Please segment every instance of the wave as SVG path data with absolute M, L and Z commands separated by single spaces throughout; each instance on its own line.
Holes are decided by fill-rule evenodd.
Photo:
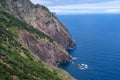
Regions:
M 76 57 L 72 57 L 72 60 L 76 60 L 78 58 Z
M 84 70 L 88 69 L 88 65 L 86 64 L 77 64 L 76 66 L 79 68 L 77 69 Z

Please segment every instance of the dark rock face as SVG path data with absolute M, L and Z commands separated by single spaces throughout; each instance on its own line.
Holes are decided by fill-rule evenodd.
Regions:
M 0 49 L 0 64 L 3 69 L 2 77 L 4 77 L 0 79 L 9 79 L 7 78 L 14 79 L 24 80 L 24 78 L 30 80 L 46 80 L 50 79 L 57 80 L 74 80 L 69 74 L 62 70 L 56 67 L 55 66 L 59 63 L 66 62 L 70 60 L 71 58 L 66 49 L 72 48 L 76 45 L 75 44 L 67 30 L 61 22 L 60 23 L 56 17 L 52 14 L 49 11 L 46 7 L 39 5 L 35 5 L 30 2 L 30 0 L 1 0 L 0 3 L 0 18 L 1 22 L 0 31 L 1 35 L 0 40 L 1 38 Z
M 25 47 L 27 47 L 31 52 L 37 56 L 42 60 L 50 64 L 55 65 L 60 62 L 65 62 L 70 60 L 70 57 L 67 52 L 66 49 L 73 48 L 76 46 L 74 42 L 71 37 L 71 36 L 65 27 L 50 11 L 45 7 L 41 5 L 36 5 L 32 4 L 29 0 L 8 0 L 9 11 L 21 20 L 32 26 L 40 31 L 41 31 L 51 37 L 54 41 L 54 43 L 49 42 L 47 39 L 37 39 L 33 36 L 28 33 L 23 31 L 20 36 L 20 39 Z
M 40 58 L 40 60 L 41 60 L 50 64 L 54 65 L 54 67 L 57 63 L 61 62 L 65 62 L 70 60 L 70 57 L 63 47 L 62 47 L 55 43 L 51 43 L 46 39 L 38 39 L 40 40 L 37 39 L 32 35 L 28 32 L 26 31 L 22 31 L 20 35 L 20 39 L 19 39 L 22 44 L 23 42 L 23 45 L 27 48 L 34 54 Z
M 44 32 L 53 38 L 57 43 L 61 45 L 66 49 L 72 48 L 76 46 L 69 33 L 63 24 L 51 13 L 50 12 L 47 8 L 41 5 L 36 5 L 32 4 L 29 0 L 20 0 L 16 1 L 12 0 L 9 0 L 9 6 L 11 7 L 11 11 L 21 18 L 26 22 L 31 25 L 35 28 L 39 30 Z

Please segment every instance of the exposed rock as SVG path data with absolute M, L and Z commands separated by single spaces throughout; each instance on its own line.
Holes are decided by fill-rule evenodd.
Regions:
M 23 78 L 18 75 L 14 74 L 16 75 L 13 74 L 14 68 L 16 68 L 15 70 L 20 73 L 24 71 L 31 71 L 27 73 L 28 74 L 22 73 L 22 74 L 26 75 L 26 76 L 29 80 L 29 76 L 33 76 L 30 78 L 37 78 L 34 80 L 44 80 L 41 78 L 48 78 L 48 74 L 47 77 L 42 75 L 38 76 L 37 75 L 42 73 L 38 72 L 38 68 L 43 70 L 43 73 L 45 76 L 44 70 L 47 71 L 52 69 L 52 71 L 49 71 L 50 73 L 58 76 L 58 78 L 65 80 L 73 80 L 73 78 L 67 73 L 55 67 L 50 67 L 58 64 L 56 63 L 66 62 L 70 60 L 71 58 L 66 49 L 73 48 L 76 46 L 69 33 L 65 27 L 49 10 L 45 7 L 39 4 L 35 5 L 30 2 L 30 0 L 2 0 L 4 1 L 0 1 L 0 17 L 1 23 L 3 26 L 0 31 L 1 31 L 1 38 L 3 42 L 2 43 L 1 41 L 2 45 L 0 45 L 3 49 L 0 49 L 6 51 L 6 54 L 0 55 L 0 61 L 3 66 L 2 67 L 6 66 L 10 69 L 9 71 L 6 67 L 4 72 L 11 71 L 11 74 L 8 76 L 13 75 L 10 77 L 14 80 L 18 80 Z M 48 66 L 43 66 L 49 68 L 42 69 L 43 67 L 41 62 L 43 61 L 49 63 L 47 64 L 43 63 Z M 35 70 L 35 75 L 31 75 L 32 70 Z M 32 65 L 35 61 L 36 66 Z M 22 63 L 27 60 L 26 64 Z M 23 68 L 23 66 L 21 69 L 21 65 L 26 67 Z M 39 61 L 39 62 L 36 62 L 36 59 Z M 9 60 L 8 62 L 6 61 L 5 63 L 5 60 Z M 55 74 L 53 70 L 53 68 L 55 70 Z M 3 40 L 2 37 L 2 36 L 4 36 Z M 12 14 L 13 16 L 9 15 Z M 9 55 L 9 56 L 6 55 L 10 54 Z M 37 63 L 39 64 L 37 65 L 36 63 Z M 61 75 L 56 75 L 59 74 Z M 53 79 L 56 80 L 58 79 Z M 9 41 L 8 39 L 9 37 Z
M 65 27 L 49 10 L 45 7 L 39 4 L 35 5 L 30 2 L 30 0 L 7 0 L 8 5 L 9 9 L 9 12 L 21 20 L 32 26 L 40 31 L 41 31 L 49 36 L 54 40 L 54 44 L 49 41 L 46 39 L 36 39 L 34 35 L 32 35 L 28 32 L 25 31 L 21 32 L 19 39 L 24 46 L 28 48 L 31 52 L 37 56 L 42 60 L 50 64 L 55 65 L 60 62 L 65 62 L 70 60 L 70 57 L 65 49 L 74 48 L 75 46 L 75 44 L 66 28 Z
M 23 21 L 37 29 L 42 32 L 46 34 L 53 39 L 54 43 L 54 44 L 49 41 L 46 39 L 36 39 L 34 35 L 32 35 L 27 32 L 21 32 L 19 40 L 20 38 L 22 42 L 21 43 L 26 47 L 34 54 L 38 56 L 39 56 L 40 59 L 50 64 L 55 65 L 60 62 L 65 62 L 71 59 L 70 58 L 70 57 L 65 49 L 75 48 L 74 47 L 76 46 L 74 42 L 71 37 L 71 36 L 68 31 L 65 27 L 50 11 L 45 7 L 39 4 L 35 5 L 30 2 L 30 0 L 5 0 L 4 2 L 4 4 L 6 4 L 8 10 L 7 11 L 18 18 L 22 21 Z M 5 1 L 7 1 L 7 5 L 5 2 Z
M 20 34 L 20 39 L 19 39 L 22 44 L 23 42 L 23 45 L 29 49 L 30 51 L 31 49 L 31 52 L 38 56 L 39 56 L 40 60 L 41 60 L 50 64 L 54 65 L 54 66 L 59 62 L 65 62 L 70 60 L 70 57 L 63 47 L 59 45 L 55 42 L 54 43 L 50 43 L 47 39 L 37 39 L 32 35 L 28 32 L 26 31 L 22 31 Z
M 8 0 L 9 2 L 10 9 L 12 12 L 13 13 L 18 16 L 18 17 L 22 19 L 26 22 L 31 25 L 35 28 L 47 34 L 52 38 L 59 44 L 61 45 L 66 49 L 72 48 L 76 46 L 69 33 L 63 24 L 55 17 L 54 16 L 47 8 L 43 6 L 38 4 L 36 5 L 32 4 L 29 0 Z
M 0 51 L 0 79 L 3 80 L 43 80 L 74 80 L 69 74 L 62 70 L 54 66 L 55 67 L 51 66 L 54 65 L 58 62 L 60 61 L 61 62 L 67 61 L 71 58 L 69 56 L 63 47 L 55 42 L 54 40 L 49 37 L 49 36 L 27 24 L 16 18 L 7 12 L 3 9 L 1 10 L 0 11 Z M 49 63 L 49 64 L 42 62 L 44 61 Z
M 12 78 L 14 80 L 19 80 L 17 76 L 15 75 L 13 75 Z

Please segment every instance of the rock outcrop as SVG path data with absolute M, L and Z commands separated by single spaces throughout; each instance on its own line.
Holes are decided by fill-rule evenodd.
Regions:
M 0 69 L 2 70 L 3 67 L 6 67 L 0 75 L 4 75 L 3 76 L 2 78 L 0 76 L 0 79 L 9 79 L 13 80 L 14 79 L 18 79 L 25 80 L 23 79 L 34 80 L 62 80 L 60 79 L 67 80 L 73 80 L 66 72 L 65 74 L 62 70 L 52 67 L 60 63 L 69 61 L 71 58 L 67 51 L 65 50 L 72 48 L 76 46 L 69 33 L 65 27 L 49 10 L 45 7 L 39 4 L 35 5 L 30 2 L 30 0 L 0 0 L 0 49 Z M 4 76 L 5 73 L 8 76 Z M 47 64 L 43 63 L 46 62 Z M 49 77 L 47 76 L 52 75 Z M 63 72 L 58 72 L 61 71 Z
M 42 60 L 50 64 L 55 65 L 58 63 L 62 62 L 66 62 L 70 60 L 70 56 L 68 54 L 66 50 L 75 47 L 75 44 L 71 37 L 71 36 L 63 24 L 50 12 L 47 8 L 43 6 L 38 4 L 36 5 L 32 4 L 29 0 L 6 0 L 7 2 L 7 6 L 6 10 L 10 13 L 18 18 L 22 21 L 25 22 L 30 25 L 34 28 L 47 35 L 53 40 L 53 43 L 46 39 L 36 39 L 34 36 L 30 35 L 26 32 L 21 32 L 21 34 L 19 38 L 22 42 L 20 43 L 24 44 L 25 47 L 29 49 L 32 53 L 36 55 Z
M 47 34 L 48 35 L 59 44 L 63 46 L 66 50 L 67 49 L 75 47 L 75 44 L 66 28 L 65 27 L 50 11 L 45 7 L 41 5 L 37 4 L 37 5 L 32 4 L 29 0 L 8 0 L 9 2 L 10 10 L 20 18 L 30 25 L 39 30 Z
M 24 47 L 29 48 L 27 49 L 31 50 L 32 53 L 34 53 L 34 55 L 38 56 L 40 60 L 41 60 L 50 64 L 54 65 L 54 66 L 58 63 L 65 62 L 70 60 L 70 57 L 63 47 L 59 45 L 55 42 L 49 42 L 49 40 L 47 39 L 35 39 L 37 38 L 29 33 L 30 32 L 25 31 L 21 31 L 19 35 L 20 36 L 19 39 L 20 42 L 23 43 Z
M 57 62 L 68 61 L 70 58 L 66 51 L 63 48 L 63 47 L 58 44 L 52 39 L 48 36 L 42 32 L 32 27 L 11 15 L 7 12 L 2 10 L 0 10 L 0 76 L 1 74 L 0 79 L 3 80 L 26 80 L 24 79 L 31 80 L 73 80 L 69 75 L 69 74 L 62 70 L 57 68 L 56 66 L 56 68 L 53 66 L 51 65 L 56 65 Z M 48 63 L 45 63 L 46 62 Z

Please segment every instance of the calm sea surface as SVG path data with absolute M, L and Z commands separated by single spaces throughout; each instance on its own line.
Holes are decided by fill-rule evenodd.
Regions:
M 57 16 L 61 21 L 62 22 L 64 23 L 71 34 L 77 45 L 77 48 L 69 51 L 70 55 L 72 55 L 74 58 L 71 63 L 64 64 L 60 66 L 60 67 L 69 72 L 72 76 L 78 80 L 120 80 L 120 14 L 83 14 L 79 15 L 61 15 Z M 85 69 L 84 70 L 79 68 L 79 64 L 80 66 L 81 64 L 85 64 L 89 67 Z

